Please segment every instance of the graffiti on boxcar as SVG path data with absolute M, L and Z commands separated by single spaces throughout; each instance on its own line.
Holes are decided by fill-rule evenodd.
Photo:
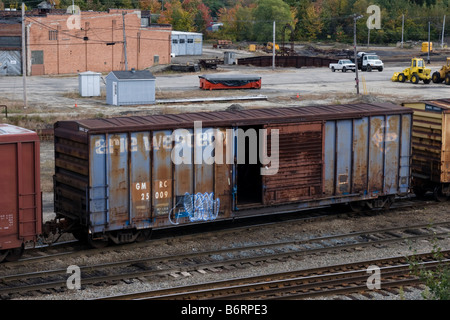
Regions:
M 220 199 L 218 198 L 214 199 L 214 193 L 212 192 L 210 193 L 207 192 L 203 193 L 198 193 L 194 194 L 186 193 L 185 194 L 169 213 L 169 221 L 175 225 L 179 224 L 179 219 L 184 217 L 188 217 L 190 222 L 205 221 L 211 221 L 215 220 L 218 216 L 220 205 Z
M 399 138 L 398 134 L 395 132 L 387 132 L 389 128 L 390 127 L 386 126 L 386 133 L 383 133 L 384 128 L 382 128 L 378 129 L 374 135 L 372 136 L 372 140 L 381 152 L 385 152 L 385 153 L 389 152 L 390 148 L 388 144 L 390 142 L 398 142 L 398 138 Z

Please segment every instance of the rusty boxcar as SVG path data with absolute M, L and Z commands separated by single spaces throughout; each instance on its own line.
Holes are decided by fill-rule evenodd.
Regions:
M 413 121 L 412 142 L 412 186 L 415 194 L 420 196 L 428 191 L 432 191 L 436 200 L 441 201 L 445 201 L 450 195 L 450 100 L 441 99 L 443 100 L 430 100 L 415 102 L 409 102 L 403 103 L 403 106 L 414 109 Z
M 23 128 L 6 124 L 0 124 L 0 262 L 4 260 L 13 261 L 21 256 L 26 242 L 35 242 L 42 229 L 42 213 L 40 183 L 40 147 L 38 135 L 34 132 Z
M 128 242 L 144 238 L 152 228 L 170 227 L 183 224 L 295 211 L 333 204 L 349 204 L 357 210 L 363 207 L 388 207 L 396 195 L 407 193 L 409 189 L 411 142 L 412 110 L 391 104 L 354 104 L 350 105 L 316 106 L 194 113 L 67 121 L 60 121 L 55 124 L 55 210 L 58 219 L 67 220 L 70 229 L 77 237 L 87 238 L 93 245 L 103 245 L 108 239 L 118 243 Z

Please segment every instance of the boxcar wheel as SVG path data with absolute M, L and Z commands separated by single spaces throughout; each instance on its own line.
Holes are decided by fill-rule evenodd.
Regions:
M 150 238 L 151 232 L 153 230 L 142 230 L 137 232 L 139 232 L 139 234 L 137 238 L 136 237 L 136 242 L 142 242 L 148 240 Z
M 2 250 L 4 251 L 0 251 L 0 263 L 4 261 L 9 252 L 7 251 L 9 250 Z
M 8 254 L 5 259 L 9 262 L 13 262 L 19 260 L 22 255 L 24 251 L 24 247 L 22 245 L 21 247 L 12 249 L 10 249 Z
M 98 249 L 105 248 L 108 244 L 109 243 L 107 240 L 99 239 L 93 239 L 93 235 L 92 234 L 88 234 L 87 237 L 87 244 L 93 248 Z
M 433 194 L 436 201 L 441 202 L 447 201 L 449 197 L 442 192 L 442 187 L 440 186 L 436 186 L 438 187 L 435 187 Z
M 350 209 L 354 212 L 360 212 L 364 210 L 366 206 L 366 202 L 364 201 L 354 201 L 349 203 Z

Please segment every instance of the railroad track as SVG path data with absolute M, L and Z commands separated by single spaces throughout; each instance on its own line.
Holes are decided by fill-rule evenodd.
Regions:
M 129 281 L 134 278 L 143 281 L 169 276 L 176 277 L 198 273 L 216 272 L 232 268 L 245 268 L 266 263 L 273 263 L 285 261 L 289 259 L 304 259 L 306 255 L 332 252 L 342 250 L 361 249 L 365 247 L 383 247 L 391 243 L 438 237 L 448 237 L 450 233 L 450 222 L 443 222 L 432 225 L 425 224 L 368 231 L 280 242 L 263 243 L 254 245 L 237 246 L 213 250 L 198 251 L 176 255 L 143 258 L 96 264 L 79 265 L 81 272 L 82 286 L 96 284 L 113 283 L 117 281 Z M 11 298 L 14 294 L 38 291 L 48 292 L 65 290 L 68 276 L 67 271 L 67 265 L 63 268 L 49 269 L 16 274 L 13 268 L 9 274 L 4 271 L 0 276 L 0 297 Z
M 200 234 L 214 236 L 219 229 L 222 234 L 246 229 L 285 223 L 293 223 L 303 221 L 314 221 L 338 218 L 344 216 L 356 217 L 370 215 L 378 214 L 379 211 L 373 210 L 358 212 L 349 212 L 337 213 L 331 208 L 322 208 L 303 213 L 300 217 L 295 213 L 260 217 L 261 221 L 253 219 L 249 222 L 248 219 L 243 219 L 236 222 L 223 221 L 209 226 L 207 232 L 202 229 L 202 225 L 192 226 L 184 226 L 177 230 L 177 234 L 176 238 L 186 242 Z M 79 255 L 81 250 L 85 256 L 94 256 L 100 254 L 106 250 L 114 250 L 126 247 L 129 251 L 140 247 L 151 246 L 154 239 L 159 239 L 163 238 L 172 239 L 175 237 L 165 230 L 155 230 L 152 239 L 141 243 L 137 243 L 114 246 L 98 250 L 89 248 L 88 246 L 76 240 L 70 241 L 59 242 L 49 245 L 44 245 L 33 248 L 27 248 L 22 258 L 17 262 L 8 263 L 13 267 L 21 265 L 27 262 L 33 263 L 46 261 L 50 262 L 55 259 L 59 259 L 63 257 L 67 258 Z M 438 205 L 438 202 L 422 200 L 403 200 L 393 204 L 390 210 L 400 210 L 419 205 Z
M 102 300 L 168 300 L 175 299 L 179 300 L 226 299 L 236 300 L 251 299 L 263 299 L 268 300 L 285 299 L 304 299 L 327 295 L 338 295 L 370 291 L 374 289 L 367 286 L 369 275 L 367 271 L 370 266 L 378 266 L 380 274 L 380 290 L 385 290 L 389 288 L 396 288 L 413 285 L 420 283 L 418 278 L 410 275 L 410 267 L 405 257 L 394 257 L 380 260 L 372 260 L 313 269 L 272 274 L 261 276 L 199 284 L 187 286 L 100 298 Z M 442 255 L 446 258 L 437 262 L 431 253 L 424 254 L 417 256 L 421 266 L 429 270 L 436 268 L 440 264 L 450 265 L 450 251 L 445 251 Z

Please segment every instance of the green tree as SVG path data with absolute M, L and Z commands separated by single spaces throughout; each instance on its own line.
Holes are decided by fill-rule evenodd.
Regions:
M 276 40 L 280 40 L 282 36 L 282 29 L 287 23 L 292 24 L 293 20 L 291 16 L 290 8 L 288 4 L 281 0 L 260 0 L 256 2 L 257 6 L 254 11 L 254 19 L 255 21 L 253 27 L 254 38 L 256 41 L 265 42 L 272 41 L 273 36 L 273 21 L 276 21 Z

